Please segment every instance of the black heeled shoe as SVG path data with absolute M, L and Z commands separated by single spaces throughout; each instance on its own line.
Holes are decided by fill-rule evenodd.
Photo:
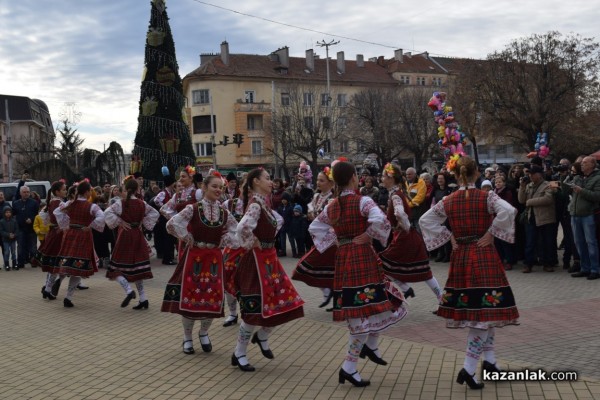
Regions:
M 413 298 L 415 297 L 415 293 L 412 287 L 411 286 L 408 290 L 403 293 L 405 298 L 413 297 Z
M 333 291 L 331 291 L 327 297 L 327 298 L 317 307 L 322 308 L 328 305 L 331 301 L 333 297 Z
M 484 360 L 482 366 L 482 375 L 484 371 L 486 371 L 490 373 L 494 373 L 495 372 L 500 373 L 501 371 L 496 365 Z
M 237 324 L 238 320 L 238 316 L 236 314 L 234 318 L 230 320 L 225 322 L 223 325 L 223 327 L 227 327 L 232 325 Z
M 136 297 L 135 291 L 131 291 L 122 302 L 121 305 L 122 308 L 127 307 L 132 299 L 135 299 Z
M 209 338 L 209 343 L 207 344 L 203 344 L 201 340 L 204 337 L 208 337 L 208 334 L 204 335 L 201 335 L 199 334 L 200 343 L 203 351 L 207 353 L 208 353 L 212 351 L 212 344 Z
M 148 309 L 149 305 L 149 301 L 147 300 L 143 301 L 141 301 L 135 306 L 131 308 L 135 310 Z
M 354 378 L 353 375 L 357 374 L 357 371 L 351 374 L 346 372 L 342 367 L 339 372 L 339 383 L 342 384 L 347 380 L 351 383 L 356 387 L 365 387 L 370 385 L 370 381 L 362 379 L 359 381 Z
M 65 298 L 63 301 L 63 303 L 64 307 L 69 308 L 75 307 L 74 306 L 74 305 L 70 299 Z
M 270 349 L 263 349 L 261 342 L 265 342 L 268 340 L 260 340 L 258 337 L 257 332 L 255 332 L 252 337 L 251 342 L 251 343 L 256 344 L 258 344 L 259 347 L 263 356 L 269 359 L 273 359 L 274 355 Z
M 236 357 L 234 352 L 234 354 L 232 354 L 231 362 L 232 366 L 238 366 L 242 371 L 247 372 L 251 372 L 255 371 L 255 367 L 254 367 L 250 364 L 243 365 L 239 362 L 239 358 L 246 357 L 245 355 L 239 356 L 241 357 Z
M 192 340 L 184 340 L 182 344 L 183 348 L 183 353 L 190 355 L 195 353 L 193 346 L 192 346 L 188 348 L 185 347 L 185 343 L 190 342 L 194 343 L 193 342 Z
M 56 297 L 59 291 L 62 280 L 63 279 L 57 279 L 54 283 L 51 290 L 51 294 Z
M 377 364 L 382 365 L 387 365 L 388 363 L 384 360 L 376 355 L 375 351 L 379 349 L 371 349 L 365 344 L 364 344 L 361 350 L 359 357 L 363 359 L 367 357 L 372 361 Z
M 474 375 L 470 375 L 463 367 L 459 373 L 457 377 L 456 382 L 462 385 L 466 382 L 468 386 L 472 389 L 479 390 L 483 388 L 484 387 L 484 383 L 483 382 L 479 383 L 474 380 Z
M 56 297 L 50 293 L 45 290 L 45 287 L 42 287 L 41 291 L 43 298 L 43 299 L 54 300 L 56 299 Z

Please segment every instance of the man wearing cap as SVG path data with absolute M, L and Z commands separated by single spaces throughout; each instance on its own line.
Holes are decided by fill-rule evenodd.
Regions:
M 155 228 L 155 243 L 161 245 L 160 249 L 157 248 L 157 254 L 162 255 L 162 264 L 167 265 L 175 265 L 174 253 L 176 238 L 166 232 L 166 225 L 167 219 L 161 214 Z M 164 189 L 154 197 L 152 206 L 156 207 L 159 209 L 171 199 L 174 195 L 174 189 L 176 180 L 173 176 L 169 175 L 164 178 Z
M 536 245 L 539 237 L 542 243 L 542 248 L 541 255 L 544 271 L 549 272 L 553 272 L 555 266 L 558 262 L 555 230 L 554 226 L 556 222 L 555 204 L 554 195 L 549 183 L 544 180 L 544 171 L 542 167 L 536 164 L 531 164 L 528 171 L 531 182 L 527 183 L 528 182 L 521 177 L 518 195 L 518 201 L 526 206 L 527 217 L 526 232 L 525 259 L 525 267 L 522 273 L 531 273 L 535 263 L 536 253 Z
M 584 176 L 575 176 L 571 188 L 567 185 L 561 185 L 561 188 L 572 195 L 569 205 L 569 209 L 576 246 L 580 256 L 580 271 L 571 275 L 573 277 L 587 277 L 588 280 L 594 280 L 600 278 L 600 267 L 598 243 L 596 235 L 596 225 L 594 217 L 595 212 L 600 206 L 600 172 L 596 167 L 596 161 L 594 157 L 589 156 L 584 158 L 581 163 L 581 169 Z M 562 186 L 568 186 L 563 189 Z

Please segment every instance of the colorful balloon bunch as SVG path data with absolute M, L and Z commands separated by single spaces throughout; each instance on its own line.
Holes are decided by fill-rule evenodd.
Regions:
M 454 170 L 456 163 L 460 157 L 466 155 L 463 148 L 466 143 L 466 135 L 461 131 L 460 127 L 456 121 L 454 113 L 451 108 L 446 102 L 446 92 L 434 92 L 427 105 L 434 111 L 434 119 L 438 126 L 437 130 L 439 139 L 438 143 L 447 163 L 446 167 L 449 171 Z
M 534 147 L 535 150 L 527 154 L 527 157 L 530 158 L 537 156 L 544 158 L 548 156 L 550 151 L 548 144 L 548 137 L 547 133 L 541 133 L 537 133 L 536 141 Z

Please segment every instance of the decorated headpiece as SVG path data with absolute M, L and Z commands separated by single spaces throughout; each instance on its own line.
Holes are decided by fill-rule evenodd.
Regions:
M 124 178 L 122 183 L 123 185 L 128 181 L 132 179 L 135 179 L 135 176 L 133 175 L 129 175 Z
M 331 167 L 326 166 L 322 171 L 325 176 L 326 176 L 329 181 L 333 181 L 333 172 Z
M 392 163 L 387 163 L 384 167 L 384 171 L 383 171 L 386 175 L 390 177 L 394 177 L 395 173 Z
M 438 144 L 446 161 L 446 166 L 447 170 L 452 171 L 456 168 L 457 162 L 461 156 L 466 155 L 462 146 L 466 143 L 466 136 L 462 131 L 455 119 L 455 115 L 452 109 L 446 102 L 446 92 L 434 92 L 432 97 L 427 105 L 434 111 L 434 119 L 438 126 L 437 131 L 439 139 Z
M 195 168 L 189 165 L 187 165 L 184 169 L 184 170 L 189 176 L 193 176 L 195 173 Z

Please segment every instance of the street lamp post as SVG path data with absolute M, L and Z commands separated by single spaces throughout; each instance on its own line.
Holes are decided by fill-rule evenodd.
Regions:
M 336 41 L 332 39 L 331 41 L 327 42 L 324 40 L 317 42 L 317 46 L 326 48 L 326 83 L 327 87 L 326 109 L 326 114 L 327 118 L 330 118 L 330 104 L 332 100 L 330 90 L 330 83 L 329 60 L 329 47 L 336 45 L 340 43 L 340 41 Z M 332 160 L 334 157 L 334 150 L 333 137 L 329 133 L 330 128 L 333 122 L 329 121 L 329 126 L 327 134 L 327 137 L 329 141 L 330 151 L 330 156 Z

